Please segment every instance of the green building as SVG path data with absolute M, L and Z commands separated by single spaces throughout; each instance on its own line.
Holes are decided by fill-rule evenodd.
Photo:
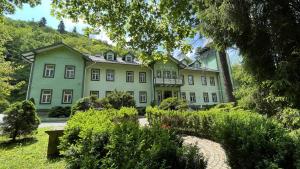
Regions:
M 95 95 L 100 98 L 104 97 L 114 90 L 122 91 L 126 91 L 133 95 L 136 101 L 136 107 L 144 107 L 154 102 L 158 104 L 164 99 L 170 97 L 180 97 L 187 100 L 190 106 L 199 108 L 223 102 L 227 102 L 226 94 L 224 90 L 224 85 L 222 72 L 220 68 L 220 63 L 217 51 L 207 48 L 203 49 L 200 56 L 190 63 L 186 59 L 178 60 L 170 56 L 166 61 L 157 61 L 145 66 L 131 53 L 121 56 L 113 51 L 109 51 L 93 56 L 82 53 L 62 43 L 53 45 L 40 48 L 34 50 L 23 54 L 23 58 L 27 61 L 31 63 L 31 71 L 27 94 L 27 99 L 34 98 L 38 110 L 44 110 L 49 109 L 55 106 L 70 106 L 78 99 L 91 95 Z

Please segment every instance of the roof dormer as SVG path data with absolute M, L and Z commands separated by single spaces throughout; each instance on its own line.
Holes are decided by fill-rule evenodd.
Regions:
M 200 61 L 196 60 L 194 62 L 189 65 L 189 67 L 196 68 L 196 69 L 200 69 L 202 64 L 201 63 Z
M 132 63 L 133 61 L 134 63 L 134 55 L 130 54 L 132 53 L 128 53 L 124 55 L 122 59 L 126 62 Z
M 115 61 L 116 59 L 116 53 L 110 50 L 108 51 L 104 54 L 105 59 L 109 61 Z

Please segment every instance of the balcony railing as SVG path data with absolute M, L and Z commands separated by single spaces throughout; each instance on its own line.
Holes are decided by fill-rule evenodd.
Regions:
M 154 84 L 159 85 L 183 85 L 183 80 L 180 78 L 174 78 L 176 79 L 172 78 L 154 78 Z

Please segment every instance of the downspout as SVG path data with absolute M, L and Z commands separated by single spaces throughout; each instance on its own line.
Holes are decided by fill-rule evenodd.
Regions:
M 155 97 L 154 81 L 154 71 L 150 66 L 149 68 L 151 71 L 152 76 L 151 81 L 151 90 L 152 88 L 151 97 L 151 102 L 153 102 Z
M 30 71 L 30 76 L 29 76 L 27 89 L 26 96 L 26 100 L 28 100 L 30 96 L 31 86 L 32 82 L 32 78 L 34 63 L 35 57 L 34 55 L 34 59 L 33 62 L 31 62 L 25 59 L 23 59 L 31 65 L 30 68 L 31 66 Z
M 85 65 L 84 74 L 84 78 L 88 77 L 87 76 L 86 72 L 87 74 L 87 69 L 96 64 L 96 62 L 94 62 L 90 65 L 86 66 Z M 84 88 L 83 86 L 83 91 L 82 96 L 82 98 L 84 94 L 86 89 L 86 87 L 83 83 Z M 84 80 L 84 84 L 86 82 L 85 78 Z M 86 61 L 85 64 L 86 65 Z

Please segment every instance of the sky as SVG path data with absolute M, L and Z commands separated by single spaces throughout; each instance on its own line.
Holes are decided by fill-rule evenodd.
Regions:
M 24 5 L 23 8 L 17 8 L 14 14 L 10 15 L 6 15 L 9 17 L 16 20 L 32 21 L 33 20 L 37 22 L 38 21 L 43 17 L 45 17 L 47 21 L 47 26 L 49 26 L 55 29 L 57 29 L 58 23 L 59 25 L 60 20 L 51 15 L 51 0 L 42 0 L 41 4 L 37 6 L 32 8 L 28 5 Z M 63 19 L 63 20 L 65 24 L 65 29 L 68 31 L 72 31 L 75 25 L 79 33 L 83 33 L 82 29 L 87 27 L 89 26 L 81 21 L 78 23 L 74 23 L 72 20 L 68 19 Z M 241 62 L 241 58 L 239 54 L 238 50 L 232 49 L 231 48 L 226 51 L 229 55 L 231 64 L 237 64 Z M 207 44 L 209 40 L 205 38 L 200 39 L 198 34 L 193 39 L 189 39 L 189 40 L 192 45 L 194 49 L 200 46 L 203 47 Z M 101 31 L 101 33 L 93 36 L 92 38 L 99 39 L 105 41 L 110 44 L 114 44 L 107 36 L 105 31 Z M 181 53 L 179 50 L 175 50 L 174 53 L 175 57 Z M 186 55 L 190 56 L 188 57 L 193 57 L 194 50 Z

